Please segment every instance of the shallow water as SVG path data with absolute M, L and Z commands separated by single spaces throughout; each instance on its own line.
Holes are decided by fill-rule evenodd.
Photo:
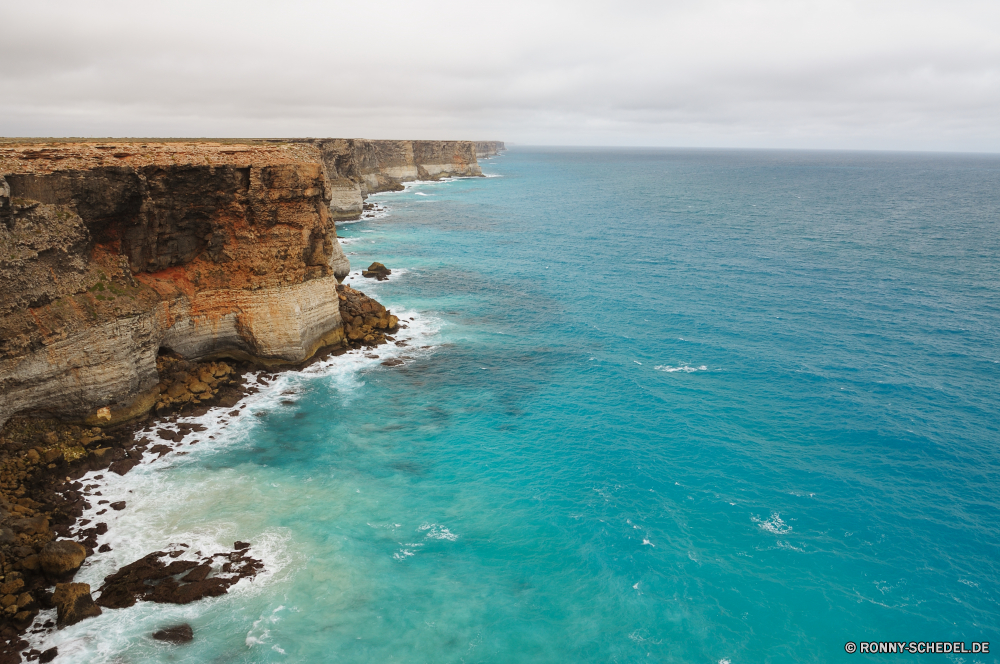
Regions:
M 358 352 L 279 379 L 235 417 L 210 414 L 198 443 L 103 486 L 104 498 L 127 500 L 106 537 L 115 551 L 95 557 L 77 578 L 95 586 L 119 565 L 176 542 L 212 553 L 249 540 L 268 572 L 225 596 L 181 607 L 142 604 L 89 620 L 47 638 L 66 662 L 758 662 L 839 661 L 847 640 L 995 640 L 1000 621 L 997 392 L 1000 316 L 1000 157 L 782 152 L 520 149 L 483 164 L 496 177 L 420 185 L 371 198 L 389 209 L 376 218 L 338 227 L 354 269 L 351 282 L 409 321 L 407 347 L 380 347 L 374 360 Z M 183 647 L 154 643 L 148 634 L 178 620 L 192 623 L 196 641 Z M 375 259 L 394 269 L 389 282 L 363 280 L 358 271 Z M 402 367 L 381 366 L 388 356 L 406 357 Z

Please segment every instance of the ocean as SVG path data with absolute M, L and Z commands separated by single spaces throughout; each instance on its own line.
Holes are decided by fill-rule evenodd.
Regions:
M 851 661 L 847 641 L 992 641 L 1000 653 L 1000 396 L 1000 156 L 760 151 L 516 148 L 482 165 L 490 177 L 408 185 L 405 191 L 372 196 L 383 211 L 337 228 L 354 269 L 347 283 L 380 300 L 407 324 L 394 345 L 350 353 L 280 377 L 246 401 L 240 415 L 211 411 L 196 445 L 97 483 L 105 499 L 129 504 L 108 521 L 111 553 L 93 556 L 75 579 L 94 586 L 121 565 L 180 542 L 208 554 L 247 540 L 268 569 L 222 596 L 182 606 L 143 603 L 87 620 L 45 638 L 65 662 L 662 662 L 719 664 Z M 180 621 L 193 625 L 194 642 L 177 646 L 151 640 L 151 632 Z M 394 271 L 385 283 L 361 278 L 360 269 L 377 260 Z M 997 662 L 992 654 L 923 656 L 938 661 Z

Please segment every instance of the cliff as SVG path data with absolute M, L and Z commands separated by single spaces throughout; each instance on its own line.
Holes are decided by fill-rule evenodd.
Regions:
M 295 363 L 309 358 L 318 348 L 344 340 L 336 285 L 350 269 L 338 242 L 330 209 L 333 192 L 318 147 L 306 144 L 171 143 L 79 143 L 0 145 L 0 395 L 0 425 L 16 412 L 43 412 L 95 423 L 117 422 L 147 410 L 157 397 L 156 355 L 167 348 L 190 360 L 227 356 L 268 364 Z
M 488 158 L 506 150 L 504 141 L 478 141 L 474 143 L 477 158 Z
M 476 155 L 479 144 L 468 141 L 375 141 L 360 139 L 78 141 L 41 142 L 4 139 L 0 141 L 0 395 L 0 427 L 15 413 L 42 414 L 102 425 L 119 422 L 143 413 L 162 400 L 156 358 L 167 350 L 191 362 L 226 357 L 268 365 L 303 363 L 324 346 L 363 343 L 370 336 L 379 341 L 383 319 L 369 320 L 380 305 L 372 301 L 359 319 L 355 292 L 336 288 L 351 267 L 336 238 L 335 220 L 359 217 L 369 193 L 402 189 L 401 182 L 481 175 Z M 341 306 L 348 306 L 348 328 L 342 323 Z M 396 319 L 381 307 L 385 321 Z
M 452 177 L 473 177 L 482 175 L 477 159 L 476 144 L 470 141 L 402 141 L 351 139 L 314 139 L 309 142 L 318 148 L 329 177 L 332 192 L 331 213 L 336 220 L 357 218 L 361 214 L 364 199 L 372 193 L 402 189 L 402 182 L 421 180 L 434 180 Z

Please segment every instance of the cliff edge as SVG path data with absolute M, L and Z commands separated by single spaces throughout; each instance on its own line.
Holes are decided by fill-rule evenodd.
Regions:
M 476 143 L 469 141 L 406 141 L 351 139 L 313 139 L 309 141 L 318 148 L 329 177 L 332 192 L 331 213 L 336 220 L 357 219 L 362 213 L 364 200 L 372 193 L 401 190 L 404 182 L 423 180 L 437 180 L 453 177 L 481 177 L 482 173 L 478 163 Z
M 56 141 L 0 139 L 0 395 L 0 426 L 17 413 L 53 416 L 98 425 L 114 424 L 144 413 L 156 402 L 160 388 L 155 360 L 166 351 L 192 362 L 227 357 L 269 366 L 304 362 L 325 346 L 363 342 L 374 330 L 373 323 L 349 308 L 346 330 L 340 307 L 350 305 L 350 292 L 336 287 L 351 269 L 336 237 L 335 220 L 359 217 L 370 193 L 402 189 L 402 182 L 482 175 L 476 153 L 502 144 L 465 141 L 381 141 L 346 139 Z
M 257 145 L 170 142 L 166 143 L 71 143 L 0 145 L 0 418 L 0 424 L 19 411 L 43 412 L 104 425 L 148 410 L 156 397 L 158 352 L 167 349 L 194 361 L 223 355 L 268 364 L 301 362 L 321 347 L 344 340 L 336 285 L 350 270 L 339 244 L 330 210 L 332 192 L 317 147 L 303 144 Z

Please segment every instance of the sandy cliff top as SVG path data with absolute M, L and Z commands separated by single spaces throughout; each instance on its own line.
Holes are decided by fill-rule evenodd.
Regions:
M 126 166 L 137 168 L 152 165 L 229 165 L 245 167 L 252 163 L 257 166 L 321 161 L 318 149 L 309 143 L 277 143 L 222 141 L 167 140 L 147 141 L 134 140 L 112 141 L 88 141 L 32 139 L 1 139 L 0 144 L 0 173 L 47 173 L 59 170 L 83 170 L 97 167 Z

